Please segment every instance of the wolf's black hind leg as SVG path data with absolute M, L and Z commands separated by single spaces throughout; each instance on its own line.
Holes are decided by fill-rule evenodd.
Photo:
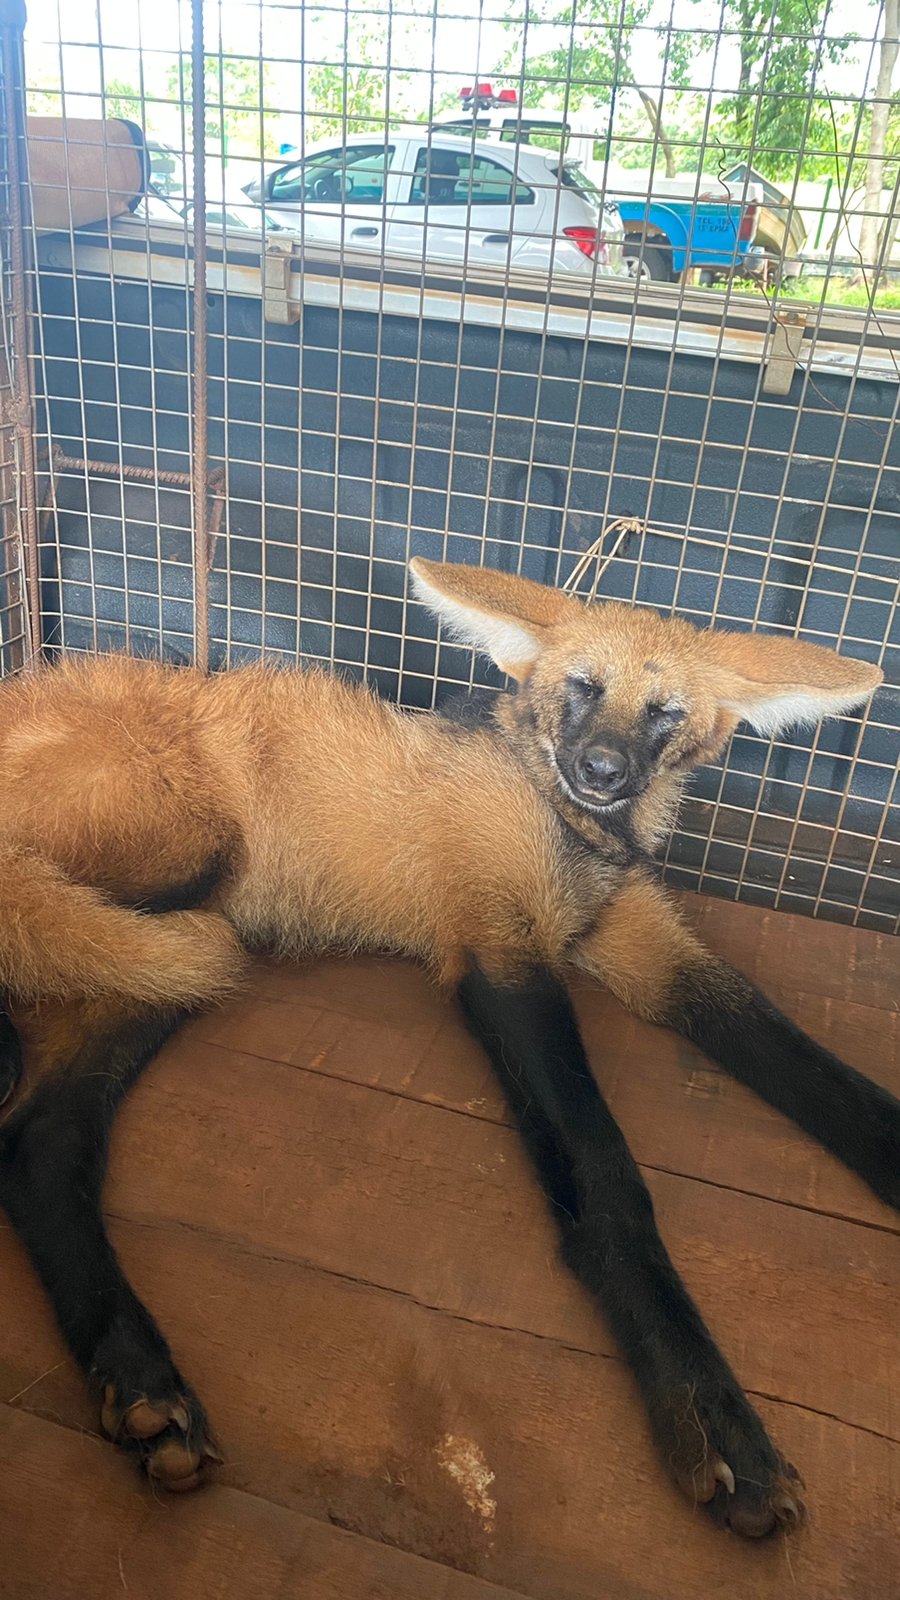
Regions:
M 0 1198 L 50 1298 L 65 1341 L 99 1397 L 103 1429 L 121 1446 L 135 1454 L 152 1479 L 172 1491 L 192 1488 L 200 1482 L 208 1465 L 217 1459 L 202 1406 L 175 1366 L 162 1332 L 128 1283 L 105 1231 L 100 1206 L 111 1123 L 123 1096 L 181 1019 L 178 1012 L 156 1010 L 123 1014 L 86 1038 L 66 1066 L 41 1080 L 0 1129 Z

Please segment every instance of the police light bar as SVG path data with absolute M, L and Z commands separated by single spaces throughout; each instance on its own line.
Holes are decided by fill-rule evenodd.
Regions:
M 490 82 L 481 82 L 474 85 L 467 85 L 460 89 L 459 96 L 460 100 L 467 102 L 474 100 L 495 104 L 517 104 L 518 99 L 516 90 L 511 88 L 501 89 L 496 95 Z

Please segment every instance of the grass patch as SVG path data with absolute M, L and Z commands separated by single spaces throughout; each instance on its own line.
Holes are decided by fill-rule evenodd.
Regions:
M 779 289 L 778 298 L 781 302 L 792 299 L 815 306 L 823 303 L 827 306 L 866 309 L 870 303 L 870 295 L 864 286 L 853 286 L 848 278 L 834 277 L 827 279 L 812 275 L 790 280 Z M 900 282 L 879 287 L 874 298 L 874 311 L 900 311 Z M 734 287 L 740 292 L 761 294 L 762 290 L 747 282 L 738 280 Z M 721 280 L 712 287 L 724 293 L 728 285 Z
M 863 286 L 851 286 L 847 280 L 833 279 L 829 281 L 809 279 L 809 289 L 816 285 L 816 300 L 821 299 L 823 290 L 826 304 L 866 309 L 870 303 L 870 295 Z M 900 285 L 888 285 L 883 287 L 879 287 L 874 296 L 875 310 L 900 311 Z M 798 295 L 802 296 L 804 280 L 802 278 L 798 285 Z

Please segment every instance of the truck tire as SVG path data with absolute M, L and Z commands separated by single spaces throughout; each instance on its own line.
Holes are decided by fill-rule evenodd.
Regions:
M 630 275 L 643 281 L 671 282 L 673 278 L 671 252 L 667 248 L 656 245 L 643 244 L 640 238 L 625 239 L 623 253 Z

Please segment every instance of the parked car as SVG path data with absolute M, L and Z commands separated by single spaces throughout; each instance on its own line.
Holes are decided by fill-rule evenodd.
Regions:
M 632 275 L 645 279 L 667 282 L 678 281 L 689 269 L 699 269 L 701 282 L 731 275 L 754 276 L 762 270 L 764 254 L 755 244 L 762 192 L 758 185 L 703 178 L 669 179 L 653 174 L 650 194 L 641 193 L 638 184 L 649 180 L 650 174 L 633 174 L 634 189 L 616 188 L 612 196 L 619 208 L 625 228 L 625 257 Z
M 208 226 L 222 228 L 226 233 L 237 231 L 284 231 L 285 225 L 278 217 L 262 213 L 258 205 L 251 203 L 239 189 L 235 192 L 228 185 L 227 192 L 223 192 L 221 172 L 207 173 L 207 189 L 205 215 Z M 158 188 L 153 177 L 141 203 L 141 214 L 158 221 L 182 221 L 193 227 L 195 205 L 188 195 Z
M 782 283 L 798 280 L 802 275 L 808 236 L 801 210 L 790 192 L 783 190 L 746 163 L 741 163 L 722 175 L 721 181 L 732 189 L 752 184 L 760 190 L 761 198 L 754 239 L 755 246 L 764 252 L 768 283 Z
M 622 223 L 615 206 L 607 203 L 578 162 L 553 151 L 493 139 L 479 140 L 419 128 L 391 131 L 387 140 L 361 138 L 349 143 L 323 145 L 244 187 L 246 196 L 309 241 L 412 257 L 421 261 L 455 260 L 488 265 L 524 267 L 588 277 L 624 276 Z
M 150 167 L 148 188 L 155 193 L 162 196 L 183 194 L 185 187 L 185 168 L 182 154 L 157 140 L 147 139 L 146 144 Z

